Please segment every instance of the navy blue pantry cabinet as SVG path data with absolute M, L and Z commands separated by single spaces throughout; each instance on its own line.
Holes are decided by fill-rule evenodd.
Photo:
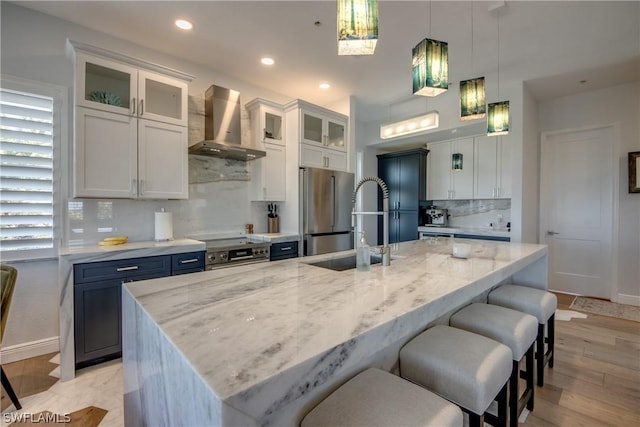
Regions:
M 75 359 L 76 369 L 95 364 L 121 356 L 122 346 L 122 305 L 121 295 L 123 283 L 140 280 L 144 280 L 194 272 L 204 271 L 204 251 L 187 253 L 78 264 L 74 266 L 74 319 Z
M 378 175 L 387 185 L 389 189 L 389 242 L 393 243 L 418 239 L 419 213 L 419 202 L 426 199 L 427 155 L 429 151 L 423 148 L 409 150 L 378 155 Z M 378 220 L 378 244 L 383 244 L 383 224 L 381 215 Z M 378 190 L 378 210 L 382 211 L 382 192 Z

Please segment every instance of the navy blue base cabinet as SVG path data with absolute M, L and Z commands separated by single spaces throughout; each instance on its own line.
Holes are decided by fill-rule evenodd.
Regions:
M 151 279 L 193 272 L 204 271 L 204 251 L 179 254 L 126 259 L 121 260 L 78 264 L 74 266 L 74 319 L 75 361 L 76 369 L 120 357 L 122 349 L 122 298 L 122 285 L 127 282 Z

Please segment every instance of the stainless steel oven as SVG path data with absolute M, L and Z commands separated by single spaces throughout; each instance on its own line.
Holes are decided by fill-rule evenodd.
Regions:
M 265 262 L 270 260 L 270 243 L 266 242 L 253 242 L 246 238 L 232 238 L 228 239 L 218 239 L 205 241 L 206 245 L 206 270 L 211 270 L 221 268 L 260 262 Z

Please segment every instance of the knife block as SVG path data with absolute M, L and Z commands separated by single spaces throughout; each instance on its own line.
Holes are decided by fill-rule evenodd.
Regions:
M 268 217 L 267 220 L 267 227 L 268 233 L 278 233 L 279 231 L 279 217 L 277 216 L 275 217 Z

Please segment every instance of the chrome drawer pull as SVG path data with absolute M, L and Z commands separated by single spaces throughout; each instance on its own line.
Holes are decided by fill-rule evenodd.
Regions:
M 117 268 L 117 272 L 130 271 L 139 269 L 139 267 L 137 266 L 132 266 L 128 267 L 125 267 Z
M 281 251 L 290 250 L 293 248 L 291 247 L 285 247 L 281 248 Z
M 197 262 L 200 260 L 197 258 L 193 259 L 189 259 L 180 261 L 181 264 L 184 264 Z

